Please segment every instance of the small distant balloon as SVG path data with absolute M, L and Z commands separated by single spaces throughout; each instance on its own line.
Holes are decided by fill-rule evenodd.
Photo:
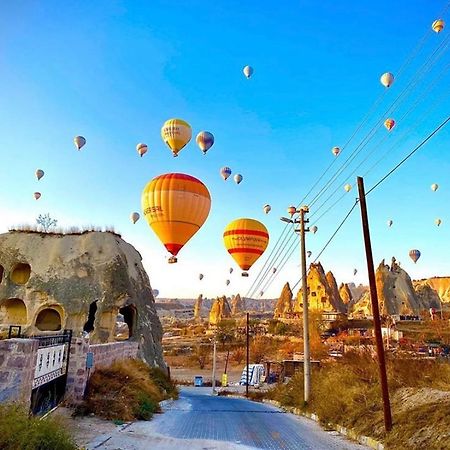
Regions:
M 394 80 L 394 76 L 392 73 L 388 72 L 387 72 L 382 75 L 381 74 L 380 80 L 381 84 L 387 88 L 388 88 L 393 84 Z
M 82 136 L 76 136 L 74 139 L 74 143 L 77 149 L 80 150 L 86 143 L 86 139 Z
M 38 181 L 39 180 L 44 176 L 44 171 L 40 169 L 37 169 L 35 173 L 35 175 Z
M 201 281 L 204 277 L 204 275 L 203 274 L 199 274 L 199 280 Z
M 249 79 L 252 75 L 254 71 L 252 67 L 247 65 L 243 68 L 243 72 L 247 79 Z
M 434 193 L 439 187 L 439 185 L 435 183 L 434 182 L 431 186 L 431 189 Z
M 146 154 L 148 150 L 148 146 L 147 145 L 143 143 L 139 143 L 138 145 L 137 143 L 136 149 L 140 157 L 141 157 L 145 154 Z
M 230 267 L 229 272 L 230 274 L 233 273 L 233 269 L 234 268 Z
M 140 218 L 140 214 L 136 212 L 133 212 L 130 216 L 130 218 L 133 224 L 135 224 Z
M 340 154 L 341 150 L 339 147 L 333 147 L 332 150 L 331 150 L 334 156 L 338 156 Z
M 349 192 L 352 188 L 353 187 L 349 184 L 347 184 L 344 186 L 344 190 L 347 192 Z
M 196 142 L 200 149 L 202 150 L 203 154 L 206 154 L 209 149 L 211 148 L 214 143 L 214 138 L 213 134 L 207 131 L 201 131 L 196 137 Z
M 274 267 L 272 271 L 274 275 L 277 271 L 277 268 Z
M 34 195 L 35 200 L 37 200 L 41 197 L 41 193 L 40 192 L 36 192 L 32 195 Z
M 264 205 L 263 210 L 266 213 L 264 214 L 268 214 L 271 210 L 271 206 L 269 204 L 265 204 L 267 205 Z
M 287 208 L 288 215 L 289 213 L 291 217 L 297 212 L 297 208 L 295 206 L 291 206 Z
M 311 251 L 307 251 L 307 256 L 308 258 L 311 257 L 312 253 Z
M 317 226 L 313 226 L 311 229 L 311 230 L 313 233 L 314 234 L 317 232 L 318 228 Z
M 260 295 L 261 298 L 264 294 L 264 291 L 260 291 L 259 295 Z
M 230 168 L 225 166 L 220 169 L 220 173 L 223 179 L 226 180 L 228 179 L 232 172 Z
M 410 250 L 409 255 L 412 260 L 413 260 L 415 264 L 420 257 L 421 255 L 421 252 L 419 250 L 415 249 L 412 250 Z
M 227 287 L 230 283 L 230 280 L 227 279 L 226 282 Z
M 156 297 L 159 295 L 159 290 L 157 289 L 153 289 L 152 292 L 153 296 Z
M 439 218 L 438 217 L 435 221 L 435 223 L 437 226 L 441 226 L 440 225 L 442 222 L 443 221 Z
M 240 184 L 243 179 L 243 176 L 241 174 L 238 174 L 234 175 L 234 180 L 236 184 Z
M 395 121 L 392 119 L 390 118 L 385 120 L 384 125 L 389 132 L 395 125 Z
M 393 221 L 392 220 L 388 220 L 387 223 L 388 227 L 391 227 L 393 223 Z
M 435 33 L 440 33 L 444 28 L 445 24 L 444 20 L 440 19 L 433 21 L 432 27 L 433 31 L 437 32 Z
M 353 274 L 356 275 L 357 273 L 357 269 L 354 269 Z

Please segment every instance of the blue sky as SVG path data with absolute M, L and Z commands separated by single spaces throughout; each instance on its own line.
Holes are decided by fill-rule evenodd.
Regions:
M 334 157 L 330 148 L 343 145 L 384 90 L 378 79 L 384 71 L 397 72 L 446 5 L 445 1 L 348 2 L 324 1 L 247 2 L 229 1 L 102 1 L 92 2 L 20 1 L 0 3 L 0 232 L 12 224 L 34 222 L 39 213 L 49 212 L 63 226 L 112 225 L 141 252 L 153 287 L 164 297 L 184 297 L 245 294 L 264 263 L 264 255 L 252 268 L 248 279 L 241 278 L 234 262 L 223 247 L 222 232 L 227 223 L 238 217 L 250 217 L 263 221 L 271 234 L 270 252 L 284 227 L 279 218 L 290 204 L 297 204 Z M 413 278 L 450 274 L 448 260 L 449 218 L 450 125 L 431 141 L 368 198 L 375 263 L 395 255 Z M 212 207 L 208 221 L 179 254 L 179 264 L 167 265 L 167 252 L 143 218 L 134 226 L 129 220 L 131 211 L 140 211 L 140 194 L 147 181 L 166 172 L 184 172 L 200 178 L 211 191 Z M 449 56 L 445 52 L 417 82 L 392 115 L 395 119 L 411 111 L 389 134 L 381 126 L 354 165 L 367 155 L 373 155 L 355 173 L 362 176 L 379 156 L 388 155 L 365 179 L 368 188 L 448 116 Z M 326 269 L 334 271 L 338 282 L 366 282 L 359 212 L 357 208 L 320 260 Z M 448 35 L 448 27 L 441 34 L 429 33 L 422 48 L 380 101 L 372 116 L 339 158 L 332 170 L 337 169 L 379 119 Z M 307 248 L 317 255 L 357 197 L 355 188 L 317 223 L 319 232 L 307 235 Z M 175 159 L 159 137 L 162 123 L 173 116 L 183 118 L 192 125 L 194 138 Z M 286 281 L 298 281 L 299 259 L 296 252 L 268 289 L 265 296 L 277 296 Z M 205 157 L 196 145 L 194 137 L 201 129 L 213 132 L 216 142 Z M 245 177 L 239 186 L 218 176 L 224 164 Z M 345 179 L 345 172 L 329 192 L 342 191 L 346 182 L 354 183 L 355 175 Z M 76 134 L 86 136 L 87 144 L 79 153 L 71 142 Z M 419 248 L 423 254 L 416 266 L 407 258 L 410 248 Z M 134 148 L 139 141 L 147 143 L 150 151 L 141 159 Z M 247 63 L 256 71 L 249 81 L 241 72 Z M 39 183 L 33 176 L 38 167 L 47 173 Z M 268 216 L 261 209 L 266 202 L 273 206 Z M 434 181 L 441 187 L 434 194 L 429 187 Z M 33 200 L 33 191 L 43 192 L 40 201 Z M 444 221 L 438 229 L 433 222 L 438 216 Z M 385 222 L 391 218 L 395 223 L 389 230 Z M 228 267 L 236 268 L 230 277 Z

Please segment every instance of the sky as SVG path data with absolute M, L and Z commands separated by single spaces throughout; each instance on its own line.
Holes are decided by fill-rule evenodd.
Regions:
M 0 233 L 17 224 L 34 224 L 37 216 L 48 212 L 62 226 L 112 226 L 140 252 L 153 288 L 164 298 L 247 294 L 286 226 L 280 220 L 289 205 L 297 205 L 333 161 L 332 147 L 341 146 L 341 154 L 304 202 L 308 203 L 356 149 L 361 152 L 310 208 L 310 225 L 318 225 L 317 233 L 307 233 L 306 245 L 314 260 L 357 198 L 356 187 L 342 197 L 344 183 L 354 184 L 356 175 L 364 176 L 367 190 L 449 116 L 450 79 L 449 74 L 448 27 L 437 35 L 430 26 L 441 15 L 449 23 L 447 0 L 400 0 L 390 3 L 362 1 L 304 0 L 276 2 L 264 1 L 130 1 L 109 0 L 68 2 L 19 0 L 0 4 Z M 367 198 L 375 266 L 394 255 L 413 279 L 449 275 L 450 205 L 450 124 L 436 135 Z M 212 198 L 211 213 L 203 226 L 178 254 L 178 264 L 167 264 L 168 253 L 142 216 L 140 196 L 145 184 L 157 175 L 178 171 L 198 177 L 208 188 Z M 321 264 L 341 282 L 368 283 L 358 206 L 320 257 Z M 224 248 L 222 235 L 226 224 L 239 217 L 251 217 L 266 224 L 271 240 L 265 254 L 251 267 L 249 279 L 241 277 L 239 268 Z M 162 123 L 176 116 L 190 122 L 194 137 L 175 159 L 160 137 Z M 286 281 L 293 285 L 300 277 L 300 255 L 296 248 L 291 259 L 283 263 L 265 290 L 264 297 L 277 297 Z M 215 134 L 215 143 L 205 157 L 195 143 L 195 135 L 204 129 Z M 225 165 L 245 177 L 241 184 L 220 178 L 219 169 Z M 380 74 L 389 71 L 397 78 L 388 91 L 380 83 Z M 392 104 L 390 115 L 398 123 L 390 133 L 381 124 Z M 75 135 L 83 135 L 88 143 L 78 152 L 72 142 Z M 139 141 L 148 144 L 149 152 L 141 159 L 134 149 Z M 407 257 L 410 249 L 420 249 L 422 256 L 416 265 Z M 246 64 L 255 68 L 250 80 L 241 71 Z M 134 226 L 129 217 L 134 210 L 142 217 Z M 38 167 L 46 172 L 40 182 L 33 176 Z M 266 203 L 273 208 L 268 215 L 262 211 Z M 43 194 L 37 202 L 32 196 L 36 190 Z M 438 216 L 443 221 L 439 228 L 433 223 Z M 430 188 L 432 182 L 440 185 L 435 193 Z

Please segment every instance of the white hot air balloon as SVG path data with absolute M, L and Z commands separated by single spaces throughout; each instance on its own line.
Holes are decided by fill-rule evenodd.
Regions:
M 44 171 L 40 169 L 37 169 L 35 173 L 35 175 L 38 181 L 44 176 Z
M 317 232 L 318 228 L 317 226 L 313 226 L 312 228 L 311 226 L 311 230 L 313 233 L 314 234 Z
M 394 76 L 392 73 L 388 72 L 387 72 L 382 75 L 381 74 L 380 80 L 381 84 L 387 88 L 388 88 L 393 84 L 394 80 Z
M 146 154 L 148 150 L 148 146 L 144 143 L 139 143 L 138 145 L 137 143 L 136 149 L 140 157 L 141 157 Z
M 438 226 L 440 226 L 442 222 L 443 221 L 439 218 L 438 217 L 435 221 L 435 224 Z
M 130 215 L 130 219 L 134 225 L 140 218 L 140 214 L 136 212 L 134 212 Z
M 267 205 L 264 205 L 263 210 L 266 213 L 264 214 L 268 214 L 271 210 L 271 206 L 269 204 L 265 204 Z
M 352 186 L 350 184 L 346 184 L 344 187 L 345 191 L 348 192 L 352 189 Z
M 74 143 L 78 151 L 79 150 L 86 144 L 86 139 L 82 136 L 76 136 L 74 139 Z
M 241 174 L 237 174 L 235 175 L 234 176 L 234 181 L 237 183 L 235 184 L 240 184 L 243 179 L 243 176 Z
M 247 65 L 243 68 L 243 72 L 247 79 L 249 79 L 252 75 L 254 71 L 252 67 Z
M 435 183 L 434 182 L 431 186 L 431 189 L 434 193 L 439 187 L 439 185 Z

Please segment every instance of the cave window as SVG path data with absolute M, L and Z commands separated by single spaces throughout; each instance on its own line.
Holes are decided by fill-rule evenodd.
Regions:
M 83 330 L 88 333 L 89 333 L 94 330 L 94 326 L 95 316 L 97 309 L 97 301 L 95 301 L 90 304 L 89 309 L 88 318 L 86 322 L 83 327 Z
M 37 328 L 41 331 L 57 331 L 61 329 L 61 317 L 58 311 L 54 309 L 50 308 L 46 308 L 39 312 L 37 316 L 35 324 Z
M 124 322 L 127 324 L 129 333 L 129 337 L 130 339 L 133 335 L 135 326 L 136 317 L 137 311 L 136 313 L 136 308 L 135 306 L 131 304 L 123 307 L 119 309 L 119 313 L 123 315 L 124 319 Z
M 316 295 L 316 292 L 311 292 L 311 296 L 314 297 L 316 297 L 317 293 Z
M 4 269 L 2 265 L 0 265 L 0 284 L 2 281 L 3 277 Z
M 20 299 L 12 298 L 3 301 L 0 306 L 0 312 L 4 323 L 10 325 L 26 325 L 27 321 L 27 310 L 24 302 Z
M 27 283 L 30 277 L 31 272 L 31 268 L 29 264 L 25 263 L 20 263 L 16 265 L 11 273 L 11 280 L 16 284 L 23 285 Z

